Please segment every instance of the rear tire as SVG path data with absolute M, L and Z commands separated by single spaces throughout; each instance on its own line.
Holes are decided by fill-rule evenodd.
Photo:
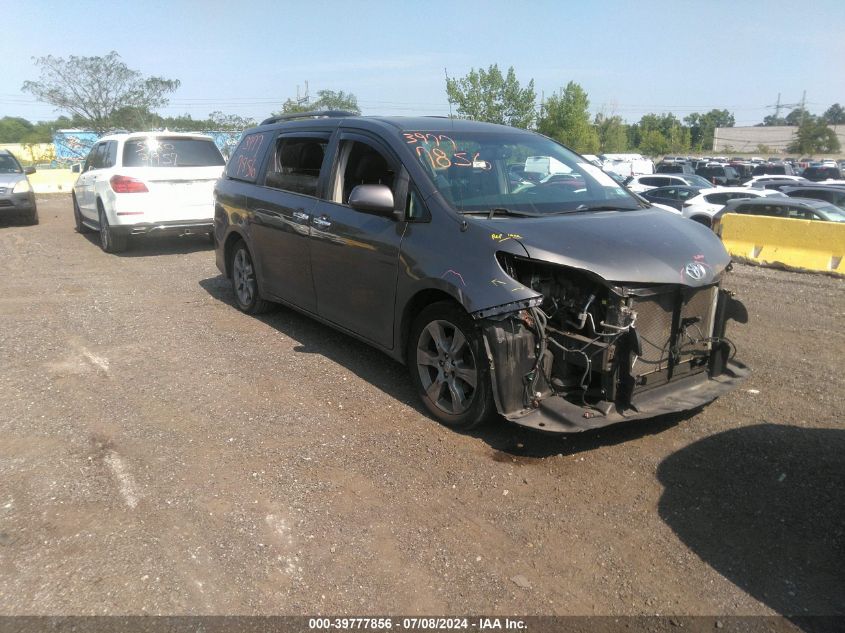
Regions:
M 92 229 L 83 223 L 82 215 L 76 198 L 74 194 L 72 197 L 74 218 L 76 230 L 78 233 L 83 234 L 92 232 Z
M 114 230 L 109 224 L 106 214 L 101 204 L 98 204 L 100 229 L 100 243 L 101 247 L 104 252 L 113 254 L 122 252 L 126 250 L 128 243 L 128 236 L 124 234 L 116 234 Z
M 700 215 L 696 215 L 691 218 L 690 219 L 707 227 L 712 229 L 712 221 L 710 217 Z
M 494 409 L 489 368 L 480 330 L 462 308 L 450 302 L 438 302 L 424 308 L 414 320 L 408 342 L 407 361 L 412 383 L 429 412 L 444 425 L 459 430 L 471 430 L 487 421 Z
M 274 304 L 262 298 L 259 291 L 256 272 L 250 252 L 245 243 L 241 240 L 235 245 L 232 256 L 231 275 L 232 288 L 237 308 L 245 313 L 255 315 L 267 312 L 273 308 Z

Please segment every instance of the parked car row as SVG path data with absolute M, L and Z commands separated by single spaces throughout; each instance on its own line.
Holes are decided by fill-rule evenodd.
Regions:
M 752 177 L 767 176 L 798 176 L 814 181 L 838 180 L 842 178 L 842 169 L 845 165 L 845 161 L 838 163 L 832 160 L 799 162 L 790 158 L 781 159 L 771 158 L 767 161 L 757 157 L 747 160 L 736 157 L 729 159 L 722 157 L 706 157 L 702 159 L 687 157 L 667 157 L 656 166 L 655 173 L 667 173 L 696 174 L 710 180 L 712 184 L 725 185 L 736 185 Z

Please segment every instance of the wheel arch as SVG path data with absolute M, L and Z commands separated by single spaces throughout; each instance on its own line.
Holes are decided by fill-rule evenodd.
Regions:
M 465 308 L 457 298 L 444 290 L 433 288 L 428 288 L 419 291 L 410 298 L 410 300 L 406 303 L 401 315 L 399 332 L 400 338 L 400 345 L 401 361 L 407 365 L 407 353 L 408 341 L 412 324 L 415 318 L 424 308 L 435 303 L 446 301 L 455 305 L 466 312 Z
M 241 233 L 233 229 L 226 238 L 224 244 L 224 250 L 225 274 L 226 278 L 231 278 L 232 274 L 232 263 L 235 246 L 239 241 L 243 241 L 249 250 L 249 246 Z

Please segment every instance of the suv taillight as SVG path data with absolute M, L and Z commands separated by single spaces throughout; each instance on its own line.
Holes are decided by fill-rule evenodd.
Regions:
M 144 182 L 134 178 L 119 175 L 115 175 L 109 181 L 112 189 L 116 193 L 133 193 L 148 192 L 148 189 Z

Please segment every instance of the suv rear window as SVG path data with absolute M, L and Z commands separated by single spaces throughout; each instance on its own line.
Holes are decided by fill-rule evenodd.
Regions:
M 223 166 L 225 162 L 218 148 L 212 140 L 160 137 L 131 139 L 125 143 L 123 153 L 123 166 L 130 167 L 178 167 Z

